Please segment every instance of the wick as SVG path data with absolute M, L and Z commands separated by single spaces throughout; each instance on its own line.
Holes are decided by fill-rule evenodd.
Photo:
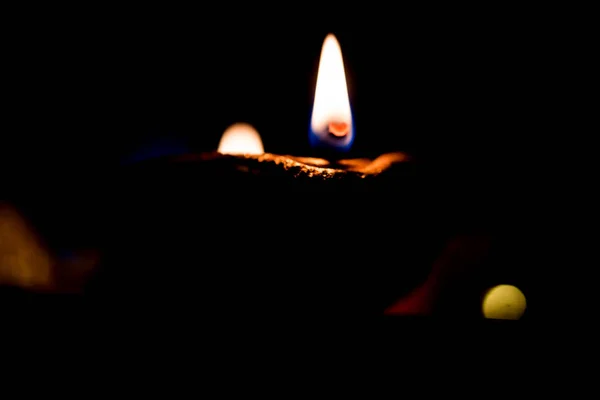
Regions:
M 349 128 L 349 124 L 348 124 L 344 122 L 330 122 L 328 126 L 329 128 L 329 133 L 337 137 L 342 137 L 349 133 Z

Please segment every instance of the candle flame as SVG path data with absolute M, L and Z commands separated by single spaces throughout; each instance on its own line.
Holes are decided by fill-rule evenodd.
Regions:
M 354 137 L 353 122 L 341 49 L 338 41 L 333 34 L 329 34 L 325 39 L 322 47 L 318 72 L 309 136 L 312 145 L 323 145 L 341 150 L 350 150 Z
M 226 129 L 222 136 L 217 150 L 219 153 L 237 155 L 243 154 L 252 155 L 259 155 L 264 153 L 263 143 L 259 134 L 254 127 L 246 123 L 236 123 Z

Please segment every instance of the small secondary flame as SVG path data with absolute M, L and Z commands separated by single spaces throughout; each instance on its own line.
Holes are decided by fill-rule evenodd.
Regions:
M 324 41 L 321 53 L 316 85 L 314 102 L 309 133 L 310 144 L 314 146 L 324 146 L 345 151 L 349 150 L 354 140 L 354 130 L 342 54 L 339 43 L 333 34 L 328 34 Z
M 259 155 L 264 153 L 263 143 L 259 134 L 254 127 L 246 123 L 236 123 L 227 128 L 223 134 L 218 147 L 218 153 L 237 155 L 242 154 L 255 155 Z

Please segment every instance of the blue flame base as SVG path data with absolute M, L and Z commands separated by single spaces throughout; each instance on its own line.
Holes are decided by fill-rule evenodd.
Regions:
M 336 137 L 325 131 L 314 132 L 309 126 L 309 143 L 312 148 L 318 149 L 322 149 L 333 152 L 346 153 L 350 150 L 354 142 L 355 133 L 354 130 L 354 121 L 351 122 L 352 129 L 347 136 L 340 138 Z

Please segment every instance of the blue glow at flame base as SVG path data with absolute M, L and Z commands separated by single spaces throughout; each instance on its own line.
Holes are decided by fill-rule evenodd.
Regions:
M 312 124 L 309 128 L 309 143 L 312 148 L 322 148 L 334 151 L 343 152 L 348 152 L 351 148 L 354 141 L 355 134 L 354 129 L 354 121 L 352 120 L 350 124 L 350 131 L 343 137 L 337 137 L 330 133 L 328 129 L 329 123 L 332 121 L 328 121 L 317 131 L 313 131 Z

